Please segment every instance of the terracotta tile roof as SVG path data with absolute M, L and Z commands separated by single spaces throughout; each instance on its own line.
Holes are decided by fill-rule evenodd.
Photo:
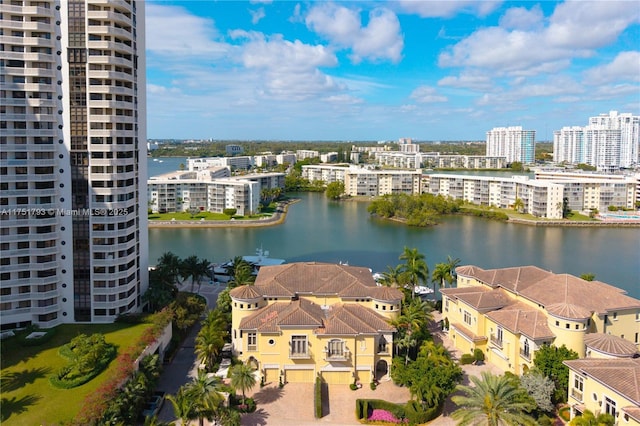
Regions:
M 263 332 L 279 332 L 283 327 L 292 326 L 302 326 L 312 330 L 319 334 L 354 335 L 361 334 L 376 334 L 380 332 L 392 332 L 396 330 L 387 322 L 385 318 L 370 309 L 353 303 L 331 306 L 325 310 L 319 305 L 305 299 L 301 299 L 290 302 L 280 302 L 269 305 L 242 320 L 239 326 L 240 330 L 257 330 Z
M 555 317 L 567 319 L 580 320 L 585 320 L 591 317 L 591 315 L 594 313 L 585 307 L 565 302 L 561 302 L 559 303 L 555 303 L 545 306 L 545 310 L 550 314 Z
M 522 334 L 533 340 L 537 340 L 555 337 L 548 325 L 547 318 L 543 313 L 532 308 L 522 303 L 514 303 L 499 310 L 489 312 L 485 315 L 498 324 L 515 334 Z
M 398 302 L 402 300 L 404 295 L 402 291 L 398 289 L 385 286 L 381 286 L 376 288 L 372 294 L 372 298 L 379 301 L 398 301 Z
M 627 414 L 632 418 L 639 422 L 640 422 L 640 407 L 636 406 L 629 406 L 627 407 L 622 407 L 622 411 Z
M 591 333 L 585 335 L 584 342 L 587 347 L 606 354 L 619 357 L 630 357 L 638 353 L 638 350 L 635 344 L 620 337 L 608 334 L 600 333 Z
M 480 311 L 499 309 L 511 303 L 511 300 L 504 290 L 498 289 L 489 289 L 485 287 L 473 286 L 474 287 L 451 288 L 441 289 L 440 292 L 445 295 L 453 299 L 458 299 Z
M 486 341 L 488 337 L 477 335 L 458 323 L 451 323 L 450 326 L 451 327 L 455 329 L 460 333 L 467 337 L 469 339 L 475 342 L 479 342 Z
M 610 359 L 604 359 L 586 358 L 584 359 L 564 361 L 563 363 L 573 370 L 590 377 L 610 388 L 619 394 L 630 400 L 638 406 L 640 406 L 640 358 Z
M 545 307 L 553 305 L 550 312 L 562 313 L 566 315 L 576 315 L 583 319 L 587 311 L 596 312 L 602 315 L 616 310 L 640 308 L 640 300 L 627 296 L 625 291 L 600 281 L 586 281 L 580 278 L 567 274 L 554 274 L 534 266 L 528 266 L 486 270 L 473 266 L 461 266 L 456 269 L 458 275 L 475 278 L 491 287 L 500 287 L 526 298 Z
M 301 262 L 271 266 L 265 266 L 261 268 L 255 282 L 255 286 L 265 297 L 292 297 L 297 294 L 330 295 L 335 295 L 343 297 L 372 297 L 374 292 L 379 291 L 371 272 L 368 268 L 343 265 L 312 262 Z M 396 292 L 389 292 L 389 296 L 396 298 Z
M 229 292 L 230 296 L 236 299 L 243 300 L 253 300 L 262 298 L 262 294 L 252 285 L 244 285 L 234 288 Z

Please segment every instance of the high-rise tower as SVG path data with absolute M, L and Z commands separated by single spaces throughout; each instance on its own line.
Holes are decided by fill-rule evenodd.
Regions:
M 535 130 L 523 130 L 521 126 L 513 126 L 511 127 L 500 127 L 494 128 L 486 133 L 486 155 L 491 157 L 496 156 L 505 156 L 507 163 L 520 162 L 524 164 L 529 164 L 535 161 Z
M 0 127 L 0 321 L 3 329 L 35 324 L 46 327 L 65 322 L 110 322 L 119 314 L 141 310 L 141 297 L 147 286 L 146 165 L 146 145 L 144 31 L 144 3 L 137 1 L 78 0 L 58 1 L 4 0 L 1 5 L 0 38 Z

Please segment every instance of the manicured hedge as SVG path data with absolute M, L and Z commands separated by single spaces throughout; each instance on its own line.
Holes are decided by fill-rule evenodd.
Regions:
M 376 399 L 356 399 L 356 415 L 359 420 L 367 420 L 370 410 L 377 409 L 382 409 L 391 412 L 396 418 L 401 419 L 405 418 L 405 410 L 403 405 L 397 404 L 382 400 Z
M 314 395 L 314 406 L 315 418 L 320 419 L 322 416 L 322 379 L 319 375 L 315 380 Z
M 444 404 L 434 407 L 430 407 L 426 409 L 423 409 L 421 404 L 415 400 L 409 400 L 405 406 L 405 414 L 410 424 L 421 424 L 426 423 L 434 419 L 440 415 L 442 411 Z
M 464 365 L 471 364 L 476 360 L 472 354 L 463 354 L 460 359 L 460 364 Z

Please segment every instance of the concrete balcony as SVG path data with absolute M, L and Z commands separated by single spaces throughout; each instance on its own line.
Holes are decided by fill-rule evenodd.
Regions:
M 299 352 L 290 350 L 289 353 L 289 358 L 292 359 L 309 359 L 311 358 L 311 354 L 307 351 L 303 352 Z
M 504 348 L 503 347 L 503 340 L 494 334 L 493 333 L 490 337 L 490 340 L 491 344 L 492 344 L 500 349 Z
M 532 359 L 532 355 L 531 351 L 526 351 L 522 349 L 520 349 L 519 353 L 522 358 L 528 361 L 531 361 Z
M 570 392 L 570 396 L 574 399 L 580 402 L 584 401 L 583 400 L 583 392 L 578 389 L 574 388 L 572 388 Z

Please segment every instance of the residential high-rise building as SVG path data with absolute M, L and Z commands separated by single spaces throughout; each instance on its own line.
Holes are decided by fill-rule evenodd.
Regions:
M 588 125 L 581 127 L 564 127 L 560 130 L 554 132 L 554 162 L 583 163 L 595 166 L 602 170 L 633 167 L 640 163 L 640 116 L 635 116 L 630 113 L 619 113 L 615 110 L 608 113 L 589 118 Z
M 44 327 L 70 322 L 111 322 L 120 314 L 137 311 L 142 308 L 141 296 L 148 287 L 146 167 L 145 68 L 144 43 L 144 2 L 127 0 L 113 2 L 101 0 L 6 0 L 0 4 L 0 84 L 0 324 L 4 330 L 34 324 Z
M 505 157 L 508 163 L 516 162 L 520 162 L 524 164 L 529 164 L 535 161 L 535 130 L 523 130 L 521 126 L 512 126 L 510 127 L 497 127 L 487 132 L 486 147 L 486 156 L 494 156 Z

